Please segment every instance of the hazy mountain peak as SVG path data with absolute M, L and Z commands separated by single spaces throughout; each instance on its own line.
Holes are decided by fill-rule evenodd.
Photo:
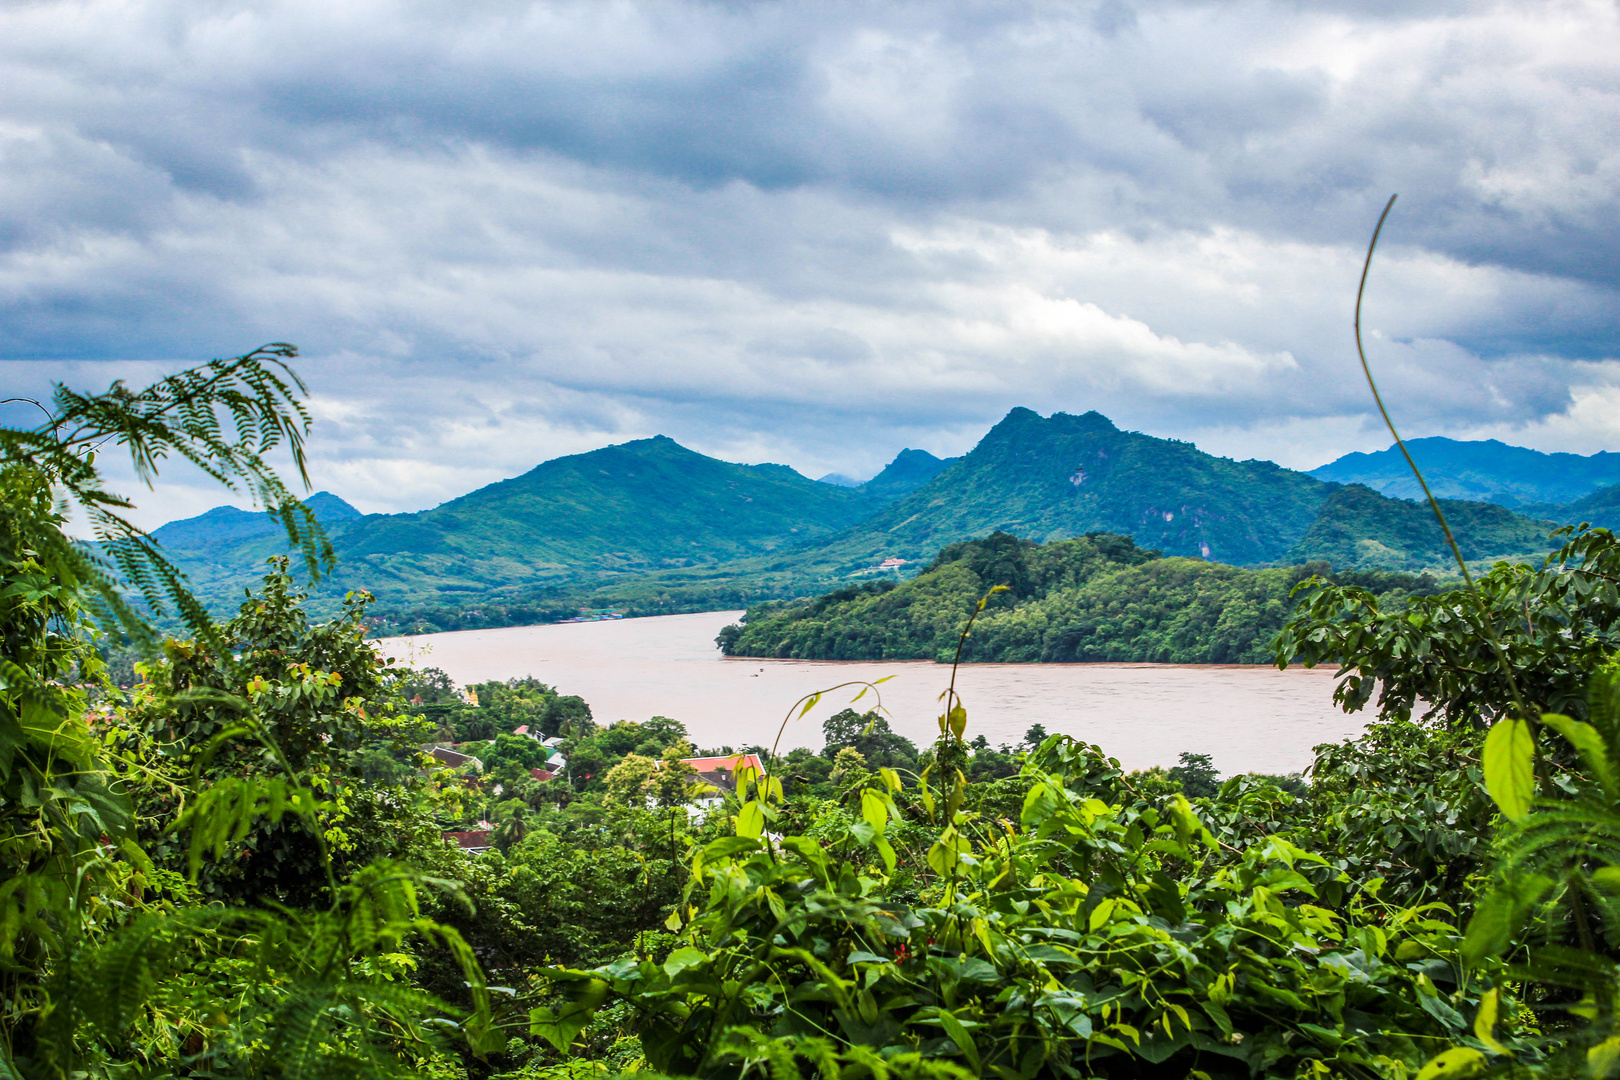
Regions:
M 341 498 L 327 491 L 320 491 L 304 500 L 305 504 L 311 508 L 323 524 L 356 519 L 365 515 Z
M 184 549 L 230 541 L 244 541 L 276 535 L 282 532 L 282 524 L 264 511 L 247 511 L 227 505 L 213 508 L 197 516 L 168 523 L 153 531 L 154 538 L 165 548 Z M 339 497 L 322 490 L 304 500 L 324 527 L 361 518 L 362 513 Z
M 941 459 L 924 450 L 905 448 L 879 474 L 861 486 L 861 490 L 871 494 L 891 498 L 901 496 L 927 484 L 960 458 Z
M 1495 440 L 1458 440 L 1436 436 L 1407 440 L 1407 446 L 1437 496 L 1491 502 L 1512 508 L 1525 504 L 1564 504 L 1599 489 L 1620 482 L 1620 454 L 1607 451 L 1585 456 L 1568 453 L 1547 453 Z M 1394 446 L 1372 453 L 1349 453 L 1310 472 L 1319 479 L 1344 483 L 1360 483 L 1395 498 L 1421 498 L 1422 492 L 1398 448 Z

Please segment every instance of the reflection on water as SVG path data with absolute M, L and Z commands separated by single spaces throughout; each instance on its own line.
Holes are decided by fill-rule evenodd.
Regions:
M 925 661 L 839 662 L 727 659 L 712 644 L 717 632 L 741 612 L 718 612 L 615 621 L 470 631 L 385 639 L 379 644 L 391 655 L 442 668 L 460 684 L 530 675 L 589 702 L 598 723 L 663 715 L 682 721 L 699 747 L 771 745 L 788 708 L 802 695 L 849 680 L 892 678 L 880 688 L 895 729 L 923 746 L 937 735 L 938 696 L 948 683 L 950 668 Z M 1224 666 L 1100 664 L 1080 665 L 964 665 L 956 682 L 969 714 L 968 738 L 983 733 L 992 744 L 1017 743 L 1033 723 L 1095 743 L 1130 768 L 1175 764 L 1180 752 L 1208 753 L 1223 773 L 1243 771 L 1292 772 L 1310 763 L 1312 745 L 1359 734 L 1363 721 L 1341 714 L 1332 704 L 1332 671 Z M 846 705 L 854 690 L 828 696 L 809 716 L 789 723 L 781 747 L 821 747 L 821 720 Z

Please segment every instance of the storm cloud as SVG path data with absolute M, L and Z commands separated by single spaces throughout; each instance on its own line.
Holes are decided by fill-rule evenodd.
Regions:
M 1489 435 L 1550 450 L 1620 449 L 1620 18 L 1613 3 L 729 3 L 148 2 L 15 4 L 0 10 L 0 385 L 8 394 L 145 377 L 275 339 L 298 343 L 316 414 L 314 480 L 368 510 L 417 509 L 560 454 L 661 432 L 715 456 L 864 476 L 906 445 L 958 454 L 1010 407 L 1103 411 L 1122 425 L 1301 467 L 1388 442 L 1371 424 L 1348 327 L 1365 238 L 1390 192 L 1401 192 L 1368 290 L 1371 356 L 1409 434 Z M 154 522 L 220 501 L 179 474 L 142 507 Z

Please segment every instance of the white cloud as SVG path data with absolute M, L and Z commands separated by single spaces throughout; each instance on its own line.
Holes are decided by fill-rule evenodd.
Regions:
M 424 6 L 396 3 L 126 4 L 95 0 L 0 9 L 0 322 L 4 387 L 152 372 L 282 338 L 300 343 L 320 422 L 313 446 L 316 480 L 366 509 L 417 509 L 559 454 L 659 432 L 732 460 L 780 460 L 806 471 L 870 474 L 904 445 L 958 453 L 1009 407 L 1103 411 L 1123 425 L 1306 466 L 1379 444 L 1348 333 L 1365 232 L 1390 189 L 1403 192 L 1367 292 L 1370 359 L 1409 435 L 1485 432 L 1548 448 L 1620 446 L 1611 416 L 1620 318 L 1620 153 L 1607 136 L 1620 122 L 1620 30 L 1611 4 L 1438 4 L 1385 11 L 1265 3 L 888 7 L 655 3 Z M 186 481 L 153 502 L 158 516 L 210 497 Z

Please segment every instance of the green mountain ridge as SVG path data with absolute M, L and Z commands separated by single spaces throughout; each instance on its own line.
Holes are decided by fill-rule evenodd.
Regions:
M 1142 547 L 1244 567 L 1323 558 L 1342 568 L 1368 566 L 1411 571 L 1446 567 L 1451 556 L 1427 506 L 1389 498 L 1367 488 L 1324 482 L 1264 460 L 1236 461 L 1209 455 L 1189 443 L 1122 431 L 1100 413 L 1039 415 L 1028 409 L 1014 409 L 971 451 L 925 485 L 806 554 L 828 568 L 884 558 L 929 559 L 945 544 L 1002 530 L 1038 543 L 1101 531 L 1132 536 Z M 1447 500 L 1442 502 L 1469 559 L 1545 552 L 1552 526 L 1487 503 Z
M 905 495 L 927 483 L 961 458 L 942 459 L 922 450 L 905 448 L 881 472 L 860 487 L 868 493 L 892 498 Z
M 1137 544 L 1176 556 L 1247 567 L 1326 558 L 1339 568 L 1374 567 L 1403 571 L 1444 570 L 1450 556 L 1427 508 L 1360 487 L 1328 483 L 1262 460 L 1236 461 L 1203 453 L 1190 443 L 1122 431 L 1099 413 L 1040 415 L 1015 408 L 962 458 L 943 460 L 917 450 L 905 450 L 878 476 L 855 489 L 812 480 L 783 465 L 737 465 L 706 457 L 661 436 L 556 459 L 420 513 L 353 517 L 328 523 L 339 561 L 336 573 L 315 591 L 314 606 L 333 607 L 347 589 L 363 587 L 377 593 L 381 617 L 406 625 L 440 628 L 551 620 L 583 607 L 618 607 L 639 614 L 722 608 L 823 591 L 845 581 L 904 577 L 948 544 L 1003 531 L 1041 542 L 1100 532 L 1134 536 Z M 204 598 L 217 606 L 230 605 L 285 542 L 268 532 L 174 551 Z M 1446 503 L 1467 556 L 1478 559 L 1545 553 L 1551 526 L 1482 502 Z M 173 535 L 197 535 L 205 516 L 165 527 Z M 898 570 L 878 565 L 897 558 L 911 564 Z
M 221 506 L 189 519 L 178 520 L 159 527 L 151 534 L 169 551 L 207 550 L 218 545 L 282 535 L 280 524 L 267 513 L 254 513 L 231 506 Z M 363 517 L 362 513 L 336 495 L 323 491 L 303 500 L 315 513 L 322 526 L 330 530 L 342 523 Z
M 1526 504 L 1518 508 L 1518 512 L 1552 519 L 1567 525 L 1586 523 L 1614 530 L 1620 530 L 1620 484 L 1615 484 L 1592 492 L 1581 498 L 1565 504 Z
M 1282 556 L 1288 545 L 1275 535 L 1304 536 L 1329 486 L 1266 461 L 1236 462 L 1204 453 L 1191 444 L 1122 431 L 1097 412 L 1043 418 L 1028 408 L 1015 408 L 987 434 L 975 448 L 929 482 L 827 544 L 825 548 L 852 556 L 930 558 L 944 543 L 1001 530 L 1036 541 L 1102 531 L 1133 535 L 1140 544 L 1173 553 L 1236 563 L 1266 562 Z
M 1620 453 L 1605 451 L 1586 456 L 1569 453 L 1547 453 L 1491 440 L 1455 440 L 1441 436 L 1407 440 L 1407 447 L 1438 497 L 1492 502 L 1519 511 L 1543 513 L 1582 498 L 1603 487 L 1620 483 Z M 1396 446 L 1372 453 L 1351 453 L 1310 471 L 1311 476 L 1327 481 L 1363 484 L 1393 498 L 1422 499 L 1422 491 Z
M 314 592 L 318 606 L 360 586 L 394 602 L 443 595 L 541 589 L 561 581 L 641 573 L 764 554 L 801 544 L 870 515 L 880 497 L 813 481 L 782 465 L 738 465 L 707 457 L 660 436 L 547 461 L 521 476 L 492 484 L 420 513 L 364 516 L 328 524 L 339 567 L 333 577 Z M 222 603 L 256 579 L 264 560 L 286 547 L 269 528 L 231 539 L 208 549 L 175 552 L 205 599 Z M 195 533 L 202 517 L 165 526 L 158 534 Z M 273 526 L 268 515 L 246 515 Z

